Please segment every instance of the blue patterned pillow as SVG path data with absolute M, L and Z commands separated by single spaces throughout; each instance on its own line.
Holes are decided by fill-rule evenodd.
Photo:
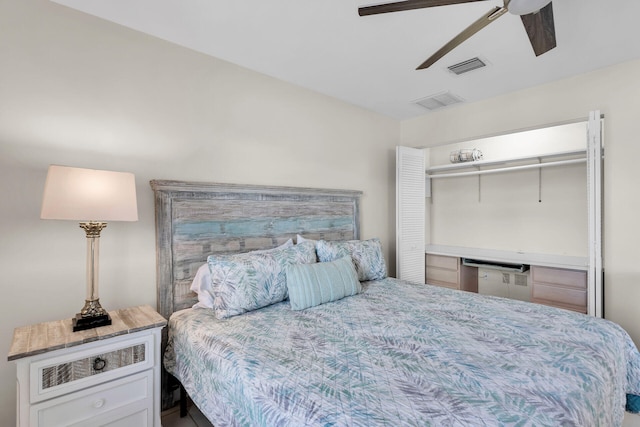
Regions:
M 380 240 L 376 238 L 364 241 L 358 240 L 335 242 L 320 240 L 316 242 L 316 249 L 318 258 L 320 262 L 329 262 L 345 256 L 351 256 L 354 265 L 360 281 L 366 281 L 384 279 L 387 275 L 386 265 L 382 251 Z
M 279 250 L 207 257 L 211 277 L 213 300 L 213 307 L 218 318 L 226 318 L 264 307 L 282 301 L 287 298 L 287 291 L 285 270 L 289 265 L 316 262 L 316 256 L 314 244 L 309 241 L 298 245 Z
M 361 292 L 362 288 L 350 257 L 346 256 L 335 261 L 322 263 L 290 265 L 287 269 L 286 276 L 290 303 L 293 310 L 299 310 L 338 300 Z
M 306 238 L 303 236 L 299 234 L 297 234 L 296 237 L 296 243 L 299 244 L 308 241 L 313 242 L 314 244 L 318 241 L 317 240 Z
M 198 297 L 198 302 L 192 306 L 195 308 L 206 308 L 213 309 L 213 296 L 211 286 L 211 277 L 208 263 L 205 263 L 200 266 L 195 275 L 191 285 L 190 290 L 196 293 Z M 261 253 L 280 250 L 294 245 L 292 239 L 288 239 L 285 243 L 275 248 L 269 249 L 252 251 L 251 253 Z

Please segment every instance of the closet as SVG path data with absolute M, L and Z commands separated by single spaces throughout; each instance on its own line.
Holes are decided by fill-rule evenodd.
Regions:
M 602 131 L 603 119 L 599 111 L 594 111 L 584 120 L 425 148 L 397 147 L 397 203 L 396 210 L 397 276 L 401 279 L 424 283 L 442 273 L 453 274 L 442 270 L 442 262 L 456 268 L 456 273 L 472 279 L 457 283 L 459 288 L 473 291 L 473 273 L 480 272 L 477 279 L 480 286 L 495 275 L 479 267 L 465 265 L 465 259 L 489 263 L 511 263 L 524 266 L 524 272 L 497 276 L 528 287 L 529 300 L 581 311 L 602 317 L 602 256 L 601 252 L 602 172 Z M 583 277 L 584 286 L 579 282 L 563 283 L 567 270 L 570 277 Z M 555 284 L 548 274 L 554 271 L 558 272 Z M 511 288 L 511 292 L 524 293 L 524 288 Z

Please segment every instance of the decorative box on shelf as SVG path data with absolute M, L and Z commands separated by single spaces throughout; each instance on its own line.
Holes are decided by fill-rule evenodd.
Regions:
M 115 426 L 160 426 L 160 354 L 161 330 L 168 322 L 149 306 L 139 306 L 110 312 L 112 325 L 76 332 L 72 332 L 72 318 L 16 328 L 8 358 L 17 363 L 17 426 L 58 426 L 63 425 L 86 426 L 106 425 Z

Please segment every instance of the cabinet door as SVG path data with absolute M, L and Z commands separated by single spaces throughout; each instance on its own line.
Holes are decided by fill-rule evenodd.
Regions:
M 398 146 L 396 154 L 396 238 L 397 257 L 396 262 L 397 278 L 418 283 L 425 283 L 425 158 L 424 150 Z

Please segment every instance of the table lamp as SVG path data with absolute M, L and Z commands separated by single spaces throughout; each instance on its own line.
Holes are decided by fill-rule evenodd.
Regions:
M 87 239 L 86 280 L 86 299 L 83 308 L 72 320 L 74 332 L 111 324 L 111 318 L 105 309 L 100 305 L 98 290 L 99 242 L 101 230 L 107 226 L 106 221 L 138 221 L 135 182 L 135 176 L 130 173 L 117 172 L 51 165 L 48 170 L 44 191 L 41 214 L 41 219 L 75 220 L 80 221 L 80 227 L 85 230 Z

